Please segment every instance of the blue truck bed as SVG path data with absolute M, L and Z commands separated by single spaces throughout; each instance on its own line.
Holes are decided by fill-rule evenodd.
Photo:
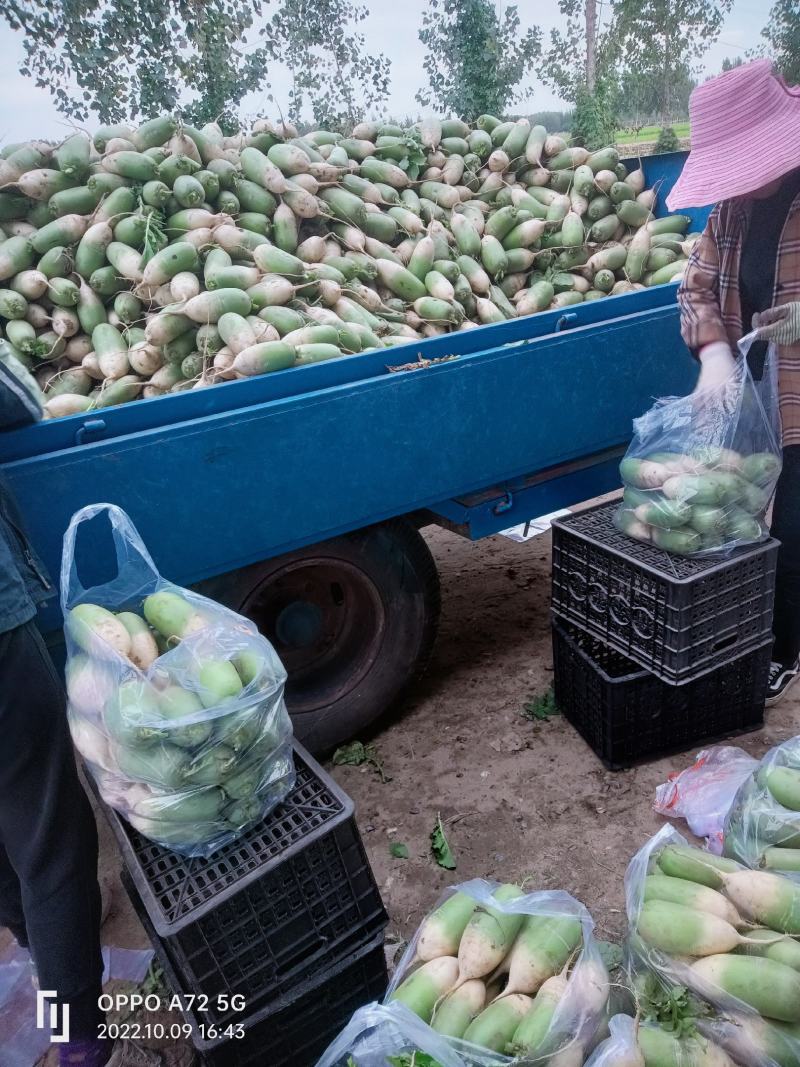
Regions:
M 553 509 L 589 498 L 618 485 L 617 460 L 631 434 L 631 421 L 658 397 L 688 390 L 694 379 L 692 360 L 681 340 L 673 284 L 393 348 L 39 424 L 0 436 L 0 462 L 22 509 L 33 541 L 54 576 L 59 570 L 62 536 L 72 514 L 87 503 L 113 501 L 130 513 L 163 574 L 179 584 L 191 584 L 396 516 L 415 514 L 456 526 L 476 538 Z M 681 167 L 682 153 L 644 160 L 649 185 L 662 180 L 660 201 Z M 391 373 L 387 366 L 446 356 L 458 357 L 414 372 Z M 42 611 L 42 629 L 53 630 L 61 621 L 53 602 Z M 85 582 L 92 580 L 92 551 L 87 552 Z M 693 219 L 699 229 L 705 212 Z

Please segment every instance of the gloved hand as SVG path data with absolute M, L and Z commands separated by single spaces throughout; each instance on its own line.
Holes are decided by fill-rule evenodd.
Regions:
M 698 393 L 717 388 L 735 373 L 736 363 L 729 345 L 725 342 L 718 341 L 705 345 L 699 352 L 699 357 L 701 368 L 697 383 L 694 392 Z
M 758 339 L 772 341 L 781 344 L 794 344 L 800 342 L 800 302 L 797 301 L 775 306 L 753 316 L 752 327 L 757 330 Z

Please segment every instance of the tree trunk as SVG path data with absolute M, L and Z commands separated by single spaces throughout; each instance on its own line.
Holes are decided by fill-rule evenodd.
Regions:
M 597 0 L 586 0 L 585 7 L 586 35 L 586 61 L 585 66 L 586 86 L 589 93 L 594 93 L 596 82 L 596 56 L 597 34 Z

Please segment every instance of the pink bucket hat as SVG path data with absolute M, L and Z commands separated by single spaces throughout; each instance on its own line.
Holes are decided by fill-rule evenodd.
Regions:
M 679 178 L 665 200 L 669 210 L 704 206 L 752 192 L 800 167 L 800 87 L 790 88 L 773 72 L 771 60 L 761 59 L 736 68 L 699 86 L 692 92 L 689 104 L 692 148 Z

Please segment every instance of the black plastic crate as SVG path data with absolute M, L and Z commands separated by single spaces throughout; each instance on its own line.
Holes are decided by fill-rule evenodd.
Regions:
M 771 638 L 759 648 L 683 686 L 665 683 L 592 636 L 553 618 L 554 695 L 558 708 L 610 770 L 622 769 L 637 762 L 761 728 L 763 724 L 765 692 L 772 647 Z
M 307 984 L 294 1000 L 277 1012 L 267 1009 L 246 1023 L 244 1036 L 201 1051 L 201 1058 L 206 1067 L 312 1067 L 359 1007 L 383 998 L 388 982 L 382 935 L 377 939 L 344 961 L 338 968 L 316 982 Z
M 383 998 L 388 982 L 383 931 L 342 960 L 296 986 L 281 991 L 269 1003 L 254 1014 L 238 1014 L 227 1022 L 228 1035 L 211 1023 L 206 1014 L 184 1010 L 183 1014 L 193 1030 L 192 1040 L 204 1063 L 214 1067 L 311 1067 L 358 1008 L 367 1003 Z M 161 961 L 172 992 L 179 991 L 179 979 L 169 959 L 161 957 Z M 157 946 L 158 940 L 148 918 L 143 914 L 142 919 L 145 930 Z M 123 871 L 123 881 L 130 892 L 130 877 Z
M 670 554 L 653 545 L 633 540 L 615 529 L 611 519 L 619 504 L 617 500 L 553 521 L 552 609 L 559 618 L 586 630 L 662 680 L 680 686 L 762 646 L 771 635 L 778 542 L 773 539 L 737 550 L 727 558 L 711 557 L 692 559 Z
M 176 993 L 207 995 L 210 1004 L 201 1021 L 221 1025 L 240 1019 L 239 1013 L 216 1002 L 219 994 L 243 996 L 248 1014 L 347 957 L 382 932 L 388 920 L 355 823 L 353 803 L 300 745 L 295 744 L 296 786 L 287 798 L 261 823 L 206 859 L 186 859 L 146 839 L 108 808 L 104 808 L 122 852 L 127 869 L 125 881 L 135 907 L 150 927 L 158 956 L 174 975 Z

